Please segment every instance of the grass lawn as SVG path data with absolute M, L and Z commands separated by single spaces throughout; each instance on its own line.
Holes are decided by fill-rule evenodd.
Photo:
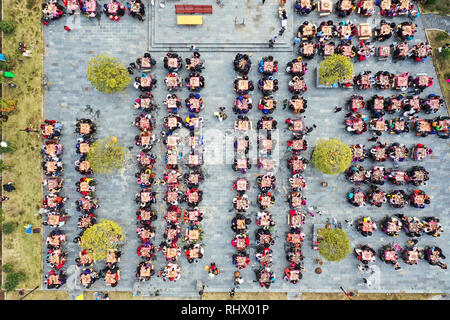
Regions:
M 246 292 L 236 292 L 234 298 L 235 299 L 231 299 L 228 292 L 205 292 L 201 300 L 287 300 L 287 293 L 270 293 L 262 292 L 264 293 Z
M 434 296 L 440 294 L 430 294 L 426 293 L 420 294 L 392 293 L 393 294 L 385 293 L 369 293 L 371 294 L 363 293 L 356 293 L 352 298 L 352 300 L 426 300 Z M 301 300 L 348 300 L 347 296 L 343 293 L 302 293 Z
M 428 0 L 428 4 L 423 5 L 423 4 L 420 5 L 420 9 L 421 13 L 434 13 L 442 15 L 446 15 L 450 14 L 450 2 L 447 0 Z
M 110 300 L 142 300 L 142 298 L 140 297 L 134 297 L 132 292 L 126 291 L 122 292 L 118 291 L 109 291 L 111 292 L 107 292 L 109 296 Z M 89 291 L 85 291 L 84 294 L 84 300 L 95 300 L 94 293 L 95 292 Z M 106 293 L 103 290 L 102 293 Z
M 3 19 L 16 21 L 16 29 L 12 35 L 3 35 L 2 52 L 11 58 L 15 66 L 12 71 L 16 77 L 12 80 L 17 84 L 17 88 L 10 88 L 3 83 L 3 97 L 18 100 L 17 110 L 9 118 L 2 128 L 3 139 L 12 143 L 17 148 L 15 152 L 4 155 L 4 163 L 11 168 L 3 172 L 3 183 L 13 181 L 17 190 L 8 194 L 10 200 L 2 204 L 5 222 L 12 221 L 16 222 L 18 228 L 11 234 L 3 235 L 2 248 L 2 263 L 13 263 L 16 272 L 23 272 L 26 276 L 25 280 L 19 284 L 19 288 L 32 288 L 41 284 L 42 262 L 41 244 L 43 239 L 41 234 L 26 235 L 24 226 L 31 224 L 35 227 L 41 227 L 41 220 L 37 213 L 41 204 L 42 196 L 41 181 L 42 177 L 40 147 L 42 142 L 36 133 L 28 134 L 18 129 L 23 129 L 30 125 L 34 128 L 38 128 L 42 122 L 42 98 L 43 94 L 42 81 L 43 67 L 42 63 L 44 50 L 41 17 L 41 0 L 3 0 Z M 17 49 L 19 42 L 23 42 L 32 53 L 32 58 L 23 57 Z
M 67 300 L 69 299 L 69 295 L 67 291 L 61 290 L 54 290 L 50 291 L 40 290 L 36 290 L 25 298 L 24 300 Z M 10 292 L 6 294 L 6 300 L 19 300 L 22 296 L 18 295 L 18 291 L 13 291 L 15 292 Z M 28 292 L 26 289 L 24 294 L 25 296 Z
M 444 59 L 436 49 L 450 42 L 450 35 L 447 34 L 446 39 L 444 36 L 445 33 L 441 31 L 426 31 L 431 45 L 433 49 L 433 60 L 438 76 L 439 80 L 444 96 L 447 106 L 450 110 L 450 83 L 446 83 L 446 79 L 450 77 L 450 58 Z

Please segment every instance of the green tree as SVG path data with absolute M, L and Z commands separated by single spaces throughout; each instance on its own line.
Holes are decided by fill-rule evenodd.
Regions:
M 343 230 L 339 228 L 331 229 L 324 228 L 318 230 L 318 235 L 319 251 L 320 255 L 324 257 L 327 261 L 340 261 L 346 258 L 350 251 L 350 243 L 349 239 L 347 235 Z
M 91 166 L 95 173 L 103 174 L 102 173 L 110 174 L 119 170 L 124 167 L 125 153 L 125 149 L 123 145 L 119 143 L 117 137 L 109 137 L 98 140 L 91 145 L 88 155 L 88 160 Z
M 341 81 L 351 78 L 353 74 L 353 65 L 348 57 L 338 54 L 333 54 L 325 59 L 319 66 L 319 80 L 321 84 L 326 85 L 330 85 L 335 84 Z
M 114 221 L 102 219 L 100 222 L 94 225 L 86 230 L 81 238 L 80 245 L 82 249 L 86 249 L 94 260 L 99 261 L 105 260 L 106 256 L 108 250 L 113 250 L 118 248 L 118 247 L 125 238 L 122 232 L 122 228 Z
M 321 140 L 314 149 L 312 156 L 312 163 L 314 167 L 320 171 L 325 174 L 333 175 L 338 174 L 345 171 L 350 165 L 352 160 L 352 154 L 351 150 L 348 146 L 337 139 L 331 139 L 329 140 Z
M 131 78 L 127 70 L 116 58 L 105 55 L 99 55 L 90 60 L 87 72 L 88 72 L 88 78 L 92 85 L 99 91 L 105 93 L 114 93 L 125 89 L 129 84 Z

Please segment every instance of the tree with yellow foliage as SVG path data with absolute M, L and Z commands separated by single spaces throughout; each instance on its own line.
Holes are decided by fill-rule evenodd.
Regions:
M 312 156 L 312 163 L 315 168 L 324 173 L 329 175 L 333 175 L 338 174 L 343 172 L 350 166 L 352 159 L 352 153 L 350 147 L 337 139 L 332 139 L 328 140 L 321 140 L 314 149 Z
M 80 245 L 83 250 L 86 249 L 93 260 L 97 261 L 105 260 L 108 251 L 117 249 L 123 242 L 125 238 L 122 232 L 122 228 L 114 221 L 102 219 L 99 223 L 96 224 L 85 230 L 85 231 L 81 237 Z
M 102 173 L 110 174 L 119 170 L 124 167 L 125 155 L 125 149 L 123 145 L 119 143 L 118 139 L 115 137 L 107 137 L 107 138 L 96 140 L 91 146 L 87 157 L 90 164 L 95 173 L 104 174 Z

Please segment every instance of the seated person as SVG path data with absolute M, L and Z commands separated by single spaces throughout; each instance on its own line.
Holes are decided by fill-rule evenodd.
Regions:
M 293 60 L 287 63 L 286 72 L 289 74 L 298 76 L 302 77 L 301 76 L 305 75 L 308 70 L 307 63 L 302 62 L 302 58 L 300 57 L 296 58 L 298 59 L 293 59 Z
M 125 6 L 123 5 L 119 2 L 115 0 L 110 0 L 108 4 L 104 4 L 104 8 L 103 10 L 110 20 L 115 21 L 119 21 L 121 16 L 125 15 Z
M 267 56 L 262 58 L 259 64 L 258 70 L 259 72 L 264 74 L 265 75 L 271 75 L 278 71 L 278 61 L 274 61 L 274 60 L 273 56 Z
M 426 99 L 421 99 L 421 108 L 426 114 L 435 113 L 443 106 L 443 100 L 441 97 L 434 94 L 429 94 Z
M 372 185 L 368 191 L 366 195 L 368 201 L 372 206 L 381 207 L 383 203 L 387 202 L 386 193 L 378 187 L 373 185 Z
M 338 0 L 336 3 L 335 7 L 336 11 L 337 12 L 339 17 L 345 17 L 351 14 L 355 6 L 355 0 Z
M 251 224 L 251 219 L 250 219 L 246 217 L 242 214 L 241 213 L 237 213 L 235 217 L 232 219 L 231 224 L 231 228 L 235 233 L 240 234 L 244 234 L 246 233 L 248 229 L 248 225 Z
M 146 92 L 145 95 L 140 95 L 138 99 L 135 100 L 134 104 L 134 108 L 145 112 L 149 112 L 154 111 L 157 107 L 157 105 L 153 103 L 153 96 L 150 92 Z
M 75 162 L 75 170 L 77 171 L 83 175 L 89 175 L 93 174 L 93 170 L 90 166 L 90 164 L 88 160 L 87 159 L 87 155 L 82 155 L 79 160 Z
M 360 144 L 356 144 L 354 145 L 350 145 L 351 151 L 352 151 L 352 155 L 353 157 L 352 162 L 363 162 L 369 156 L 366 147 L 365 149 L 365 145 Z
M 348 200 L 353 206 L 358 207 L 362 207 L 366 205 L 367 196 L 358 188 L 352 188 L 352 190 L 348 193 L 347 198 Z
M 395 208 L 404 208 L 408 202 L 408 196 L 405 192 L 404 190 L 395 190 L 390 193 L 386 195 L 388 199 L 390 205 Z
M 192 56 L 190 58 L 186 58 L 185 60 L 186 64 L 186 69 L 190 71 L 194 71 L 201 72 L 201 70 L 205 68 L 204 65 L 204 61 L 200 59 L 200 54 L 198 51 L 194 51 Z
M 295 6 L 294 7 L 295 11 L 301 15 L 306 15 L 310 13 L 316 8 L 316 3 L 315 5 L 314 0 L 296 0 Z
M 182 60 L 180 56 L 176 53 L 170 52 L 168 52 L 163 59 L 164 65 L 165 68 L 170 72 L 178 72 L 178 71 L 182 66 Z
M 156 248 L 150 241 L 146 241 L 148 242 L 144 242 L 139 245 L 136 251 L 138 256 L 142 258 L 145 261 L 150 261 L 154 259 Z
M 251 61 L 248 55 L 246 54 L 237 53 L 233 62 L 234 68 L 235 71 L 242 75 L 247 75 L 251 69 Z
M 244 269 L 245 268 L 249 265 L 250 261 L 249 254 L 244 251 L 239 251 L 238 253 L 233 255 L 232 258 L 232 262 L 234 266 L 240 270 Z
M 127 7 L 131 16 L 134 18 L 136 18 L 141 21 L 144 21 L 145 13 L 145 6 L 142 0 L 130 0 L 130 2 L 127 2 Z
M 66 283 L 67 276 L 66 275 L 63 270 L 57 270 L 53 269 L 46 275 L 45 279 L 47 286 L 48 289 L 58 289 L 63 285 Z
M 149 261 L 144 261 L 140 262 L 136 270 L 136 280 L 142 282 L 149 281 L 154 274 L 155 274 L 154 265 Z

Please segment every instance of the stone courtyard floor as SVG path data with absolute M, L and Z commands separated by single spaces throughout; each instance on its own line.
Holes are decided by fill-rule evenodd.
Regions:
M 345 224 L 344 220 L 355 220 L 365 214 L 379 221 L 400 212 L 388 206 L 356 208 L 346 202 L 346 195 L 353 186 L 343 175 L 328 177 L 309 166 L 303 174 L 308 183 L 307 206 L 316 206 L 323 214 L 309 217 L 303 229 L 306 234 L 303 250 L 306 271 L 299 284 L 293 285 L 283 280 L 283 270 L 288 265 L 284 253 L 285 237 L 289 207 L 286 198 L 288 191 L 287 144 L 290 134 L 283 122 L 293 114 L 281 109 L 282 101 L 291 96 L 287 86 L 290 78 L 284 70 L 287 62 L 297 57 L 298 46 L 292 49 L 293 34 L 305 19 L 318 25 L 321 21 L 332 19 L 336 25 L 341 20 L 335 13 L 321 19 L 316 11 L 304 17 L 294 14 L 291 6 L 287 6 L 290 25 L 273 50 L 263 46 L 280 28 L 277 12 L 278 1 L 269 0 L 262 6 L 259 0 L 246 0 L 246 6 L 256 11 L 235 9 L 238 1 L 227 1 L 222 9 L 213 3 L 214 14 L 205 18 L 203 27 L 175 27 L 173 2 L 167 0 L 165 8 L 147 6 L 147 18 L 143 23 L 125 15 L 118 23 L 110 21 L 103 13 L 100 20 L 74 16 L 65 17 L 45 28 L 45 50 L 44 69 L 49 81 L 44 107 L 45 118 L 59 120 L 64 124 L 62 139 L 65 186 L 63 191 L 69 199 L 64 206 L 71 218 L 62 229 L 68 234 L 67 289 L 74 294 L 83 290 L 74 282 L 80 270 L 76 269 L 74 260 L 80 248 L 71 241 L 78 234 L 75 183 L 81 176 L 73 169 L 76 159 L 75 146 L 78 135 L 74 133 L 76 118 L 92 118 L 98 125 L 96 138 L 115 136 L 129 149 L 126 168 L 114 176 L 95 175 L 97 182 L 96 193 L 100 206 L 96 212 L 98 217 L 117 221 L 123 227 L 127 240 L 120 263 L 121 279 L 115 291 L 140 291 L 142 295 L 152 295 L 158 288 L 163 296 L 197 297 L 196 280 L 203 279 L 207 291 L 227 291 L 232 288 L 234 267 L 231 262 L 233 232 L 230 227 L 234 212 L 232 201 L 235 194 L 231 184 L 239 175 L 231 169 L 233 124 L 236 117 L 230 110 L 234 100 L 233 81 L 237 77 L 231 65 L 236 52 L 252 54 L 253 67 L 265 56 L 273 54 L 281 69 L 274 75 L 279 81 L 280 90 L 275 95 L 280 107 L 271 115 L 278 121 L 278 158 L 280 163 L 275 172 L 277 182 L 275 206 L 270 210 L 276 222 L 273 267 L 277 279 L 269 291 L 286 292 L 291 299 L 301 292 L 337 292 L 340 286 L 362 292 L 450 292 L 449 272 L 422 261 L 414 267 L 400 261 L 401 271 L 396 271 L 378 258 L 374 265 L 380 276 L 371 289 L 361 284 L 363 276 L 357 271 L 358 262 L 353 253 L 340 263 L 324 262 L 320 276 L 314 273 L 318 253 L 312 250 L 312 225 L 326 223 L 329 218 L 336 218 L 350 237 L 352 248 L 367 243 L 377 250 L 386 244 L 394 242 L 404 247 L 408 238 L 403 231 L 398 238 L 392 238 L 379 231 L 367 239 Z M 133 103 L 140 93 L 130 85 L 125 91 L 112 95 L 102 94 L 92 87 L 87 78 L 87 65 L 93 56 L 104 53 L 116 57 L 126 65 L 142 55 L 152 43 L 151 52 L 157 63 L 151 74 L 158 80 L 158 86 L 152 92 L 160 107 L 154 115 L 157 120 L 156 132 L 162 131 L 162 118 L 168 114 L 161 103 L 167 94 L 163 81 L 167 74 L 162 61 L 166 51 L 177 50 L 183 59 L 190 56 L 189 45 L 196 44 L 207 66 L 202 73 L 207 84 L 200 94 L 205 99 L 203 136 L 205 149 L 203 169 L 207 179 L 200 187 L 204 194 L 200 207 L 206 212 L 201 224 L 205 232 L 205 256 L 198 264 L 189 264 L 182 255 L 178 261 L 182 268 L 181 278 L 175 283 L 164 282 L 155 276 L 147 283 L 136 285 L 135 272 L 139 261 L 136 251 L 138 244 L 135 212 L 137 208 L 134 198 L 138 190 L 134 175 L 136 171 L 135 156 L 140 149 L 133 143 L 138 131 L 130 125 L 138 114 L 133 108 Z M 433 154 L 420 164 L 409 159 L 400 165 L 400 169 L 422 164 L 430 173 L 429 185 L 421 187 L 431 198 L 431 205 L 421 210 L 408 206 L 401 212 L 410 217 L 438 216 L 445 231 L 439 239 L 423 234 L 417 246 L 438 245 L 446 255 L 450 255 L 450 221 L 448 204 L 450 169 L 449 142 L 433 135 L 418 139 L 412 131 L 401 135 L 382 134 L 381 141 L 387 143 L 398 142 L 410 147 L 419 141 L 433 148 Z M 371 147 L 370 132 L 357 136 L 350 135 L 343 124 L 345 111 L 334 113 L 335 106 L 344 106 L 349 97 L 356 92 L 367 99 L 375 94 L 389 96 L 397 92 L 372 90 L 321 89 L 315 88 L 315 69 L 323 58 L 317 56 L 307 61 L 309 70 L 305 77 L 309 89 L 303 96 L 309 101 L 305 119 L 308 126 L 316 124 L 317 128 L 306 137 L 309 147 L 303 156 L 310 158 L 312 148 L 320 138 L 337 138 L 348 144 L 362 143 Z M 437 81 L 420 96 L 432 93 L 442 95 L 431 59 L 424 63 L 379 61 L 372 57 L 367 61 L 355 63 L 355 72 L 385 70 L 397 74 L 405 71 L 428 74 Z M 248 195 L 251 200 L 249 214 L 253 220 L 249 230 L 250 240 L 254 239 L 257 193 L 256 178 L 261 172 L 255 164 L 246 176 L 252 185 Z M 249 251 L 252 263 L 241 272 L 245 280 L 239 291 L 263 291 L 256 282 L 253 270 L 258 267 L 253 245 Z M 166 206 L 162 199 L 165 187 L 154 186 L 158 195 L 155 245 L 160 244 L 165 226 L 164 215 Z M 156 176 L 161 178 L 164 170 L 164 145 L 160 142 L 152 151 L 159 154 L 155 167 Z M 362 18 L 354 12 L 348 17 L 356 24 L 367 20 L 374 28 L 381 19 L 377 8 L 374 17 Z M 202 268 L 214 260 L 222 273 L 211 280 Z M 228 119 L 221 123 L 212 115 L 221 106 L 227 106 Z M 421 20 L 416 20 L 419 30 L 411 43 L 426 41 Z M 167 264 L 162 253 L 157 253 L 155 271 Z M 256 106 L 248 115 L 254 124 L 262 117 Z M 411 186 L 398 187 L 387 183 L 381 188 L 388 192 L 395 189 L 413 190 Z M 251 135 L 253 161 L 256 161 L 256 129 Z M 261 76 L 255 66 L 248 76 L 255 84 Z M 107 290 L 102 279 L 92 285 L 91 290 Z M 256 88 L 250 95 L 256 104 L 263 94 Z M 419 114 L 426 118 L 448 114 L 444 106 L 437 115 Z M 245 17 L 246 26 L 234 26 L 235 16 L 240 23 Z M 185 87 L 178 95 L 184 100 L 189 94 Z M 362 165 L 371 168 L 376 164 L 367 159 Z M 399 23 L 410 19 L 397 17 L 389 20 Z M 188 116 L 184 104 L 179 114 Z M 328 181 L 328 188 L 321 188 L 321 181 Z M 187 70 L 181 70 L 181 77 L 187 77 Z M 63 29 L 65 24 L 73 30 L 68 32 Z M 44 262 L 44 275 L 49 267 Z M 208 2 L 196 0 L 199 5 Z M 392 167 L 391 161 L 384 166 Z M 50 230 L 45 227 L 43 235 Z M 183 128 L 180 134 L 187 134 Z

